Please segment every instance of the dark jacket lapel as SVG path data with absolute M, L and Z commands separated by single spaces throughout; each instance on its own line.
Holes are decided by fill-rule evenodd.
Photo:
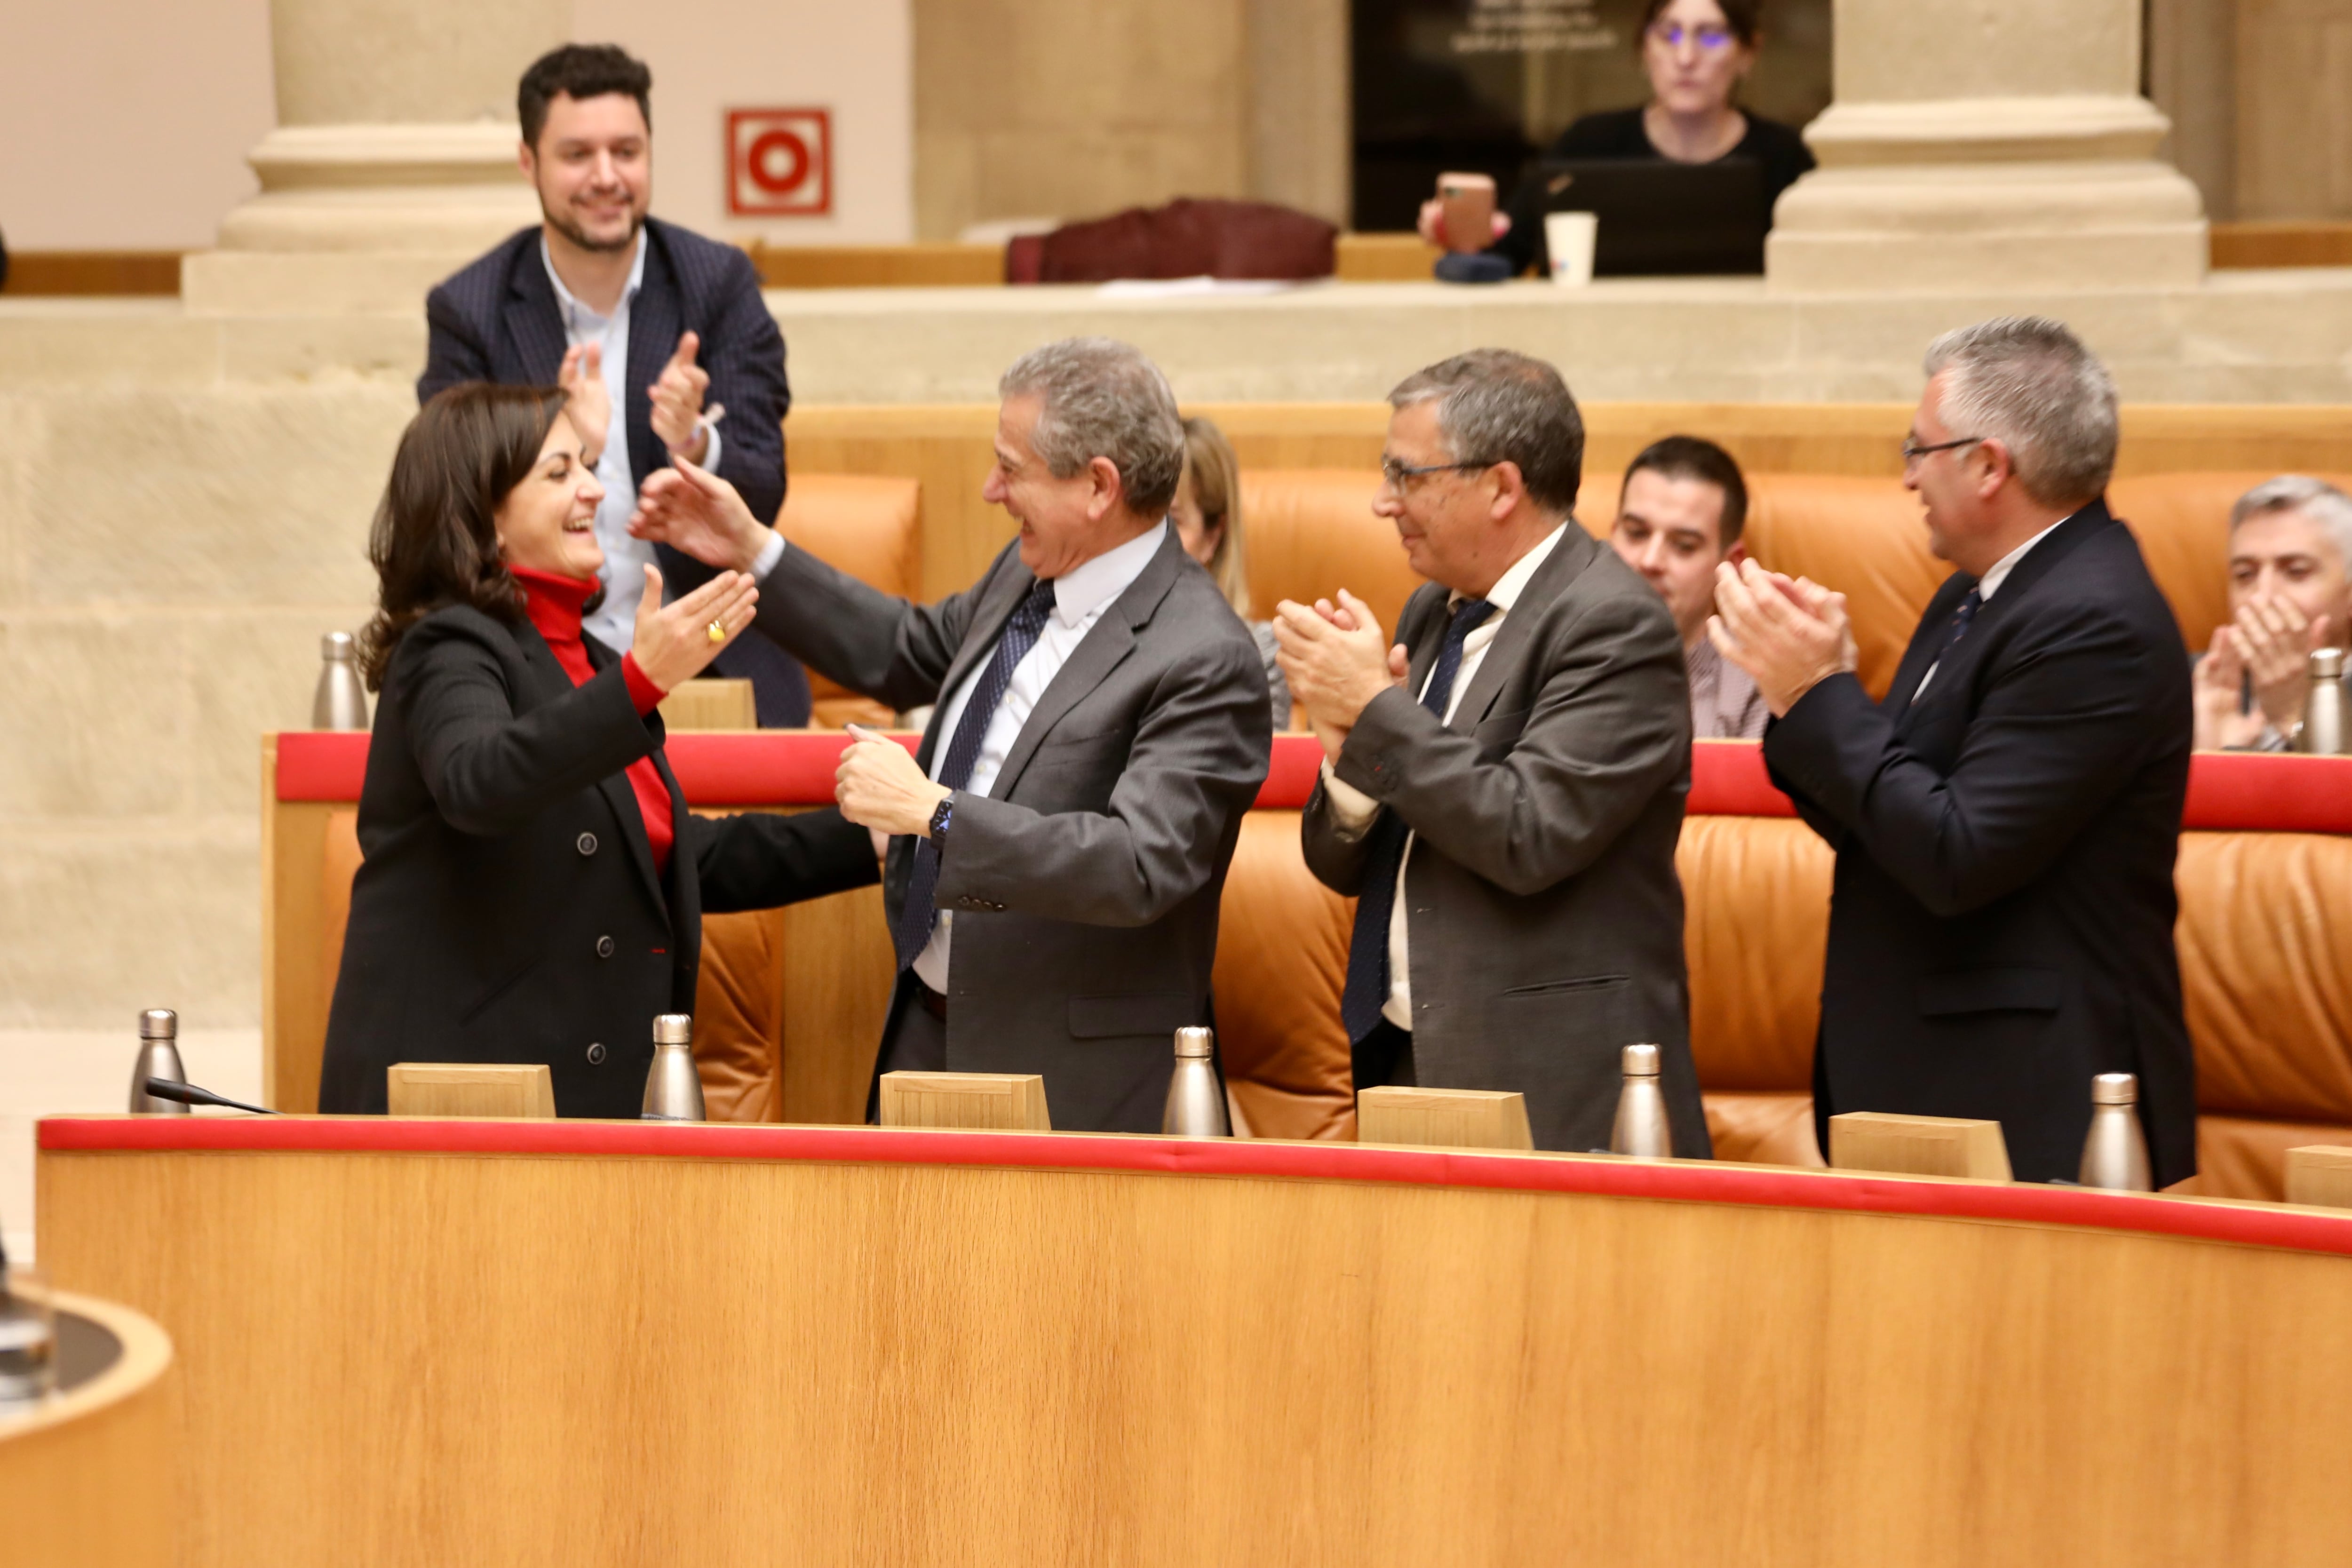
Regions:
M 1936 679 L 1929 689 L 1929 700 L 1970 688 L 1974 665 L 1992 644 L 1992 636 L 2037 583 L 2085 540 L 2115 522 L 2103 497 L 2085 505 L 2057 526 L 2020 561 L 1974 617 L 1968 634 L 1935 664 Z M 1915 706 L 1918 687 L 1942 646 L 1952 617 L 1976 579 L 1955 574 L 1935 595 L 1888 693 L 1887 703 L 1895 715 L 1898 732 Z
M 567 344 L 561 308 L 541 254 L 540 233 L 533 229 L 519 237 L 519 247 L 509 273 L 509 289 L 500 318 L 509 360 L 494 367 L 501 382 L 512 384 L 553 385 L 559 376 Z
M 641 487 L 649 475 L 668 464 L 667 449 L 650 426 L 650 388 L 675 351 L 685 326 L 677 277 L 665 244 L 650 222 L 646 225 L 646 268 L 640 289 L 630 307 L 627 377 L 625 388 L 625 422 L 630 442 L 629 453 L 634 479 Z
M 1474 732 L 1496 700 L 1511 671 L 1525 657 L 1543 612 L 1595 559 L 1601 544 L 1571 520 L 1549 556 L 1535 572 L 1484 652 L 1469 689 L 1463 693 L 1448 728 L 1465 736 Z
M 644 887 L 666 919 L 670 908 L 654 861 L 649 838 L 634 791 L 625 771 L 608 775 L 597 784 L 618 821 Z M 535 663 L 544 678 L 552 675 L 558 694 L 575 689 L 545 643 L 533 627 L 530 639 L 536 649 Z M 601 672 L 618 658 L 593 637 L 583 639 L 593 669 Z M 665 764 L 660 770 L 672 795 L 674 856 L 684 838 L 676 831 L 676 825 L 685 805 Z M 654 728 L 655 757 L 659 763 L 663 736 L 657 714 L 647 721 Z
M 939 689 L 934 716 L 917 755 L 927 771 L 938 747 L 950 739 L 940 732 L 948 704 L 982 657 L 992 652 L 1014 610 L 1035 584 L 1034 574 L 1009 559 L 1005 569 L 996 574 L 986 588 L 967 633 L 958 649 Z
M 1173 584 L 1185 558 L 1176 529 L 1168 525 L 1160 546 L 1138 577 L 1117 598 L 1086 635 L 1050 683 L 1023 726 L 990 793 L 996 799 L 1007 798 L 1044 738 L 1071 709 L 1099 686 L 1135 647 L 1135 630 L 1148 624 Z

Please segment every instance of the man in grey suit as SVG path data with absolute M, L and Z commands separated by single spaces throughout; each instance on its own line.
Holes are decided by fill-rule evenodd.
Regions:
M 884 883 L 900 971 L 877 1068 L 1043 1073 L 1055 1126 L 1076 1130 L 1157 1131 L 1171 1069 L 1173 1030 L 1207 1022 L 1222 886 L 1245 813 L 1268 769 L 1271 728 L 1265 678 L 1255 641 L 1165 520 L 1184 461 L 1184 436 L 1167 381 L 1137 350 L 1105 339 L 1075 339 L 1034 351 L 1003 376 L 994 467 L 983 493 L 1018 521 L 1021 531 L 972 588 L 928 607 L 877 593 L 761 527 L 725 483 L 687 464 L 647 479 L 635 527 L 713 563 L 761 575 L 760 626 L 815 669 L 898 709 L 939 704 L 915 758 L 890 741 L 865 736 L 844 752 L 837 793 L 848 818 L 890 837 Z
M 1481 349 L 1428 367 L 1394 388 L 1377 512 L 1394 521 L 1411 564 L 1431 582 L 1408 601 L 1391 649 L 1367 605 L 1343 589 L 1336 605 L 1279 606 L 1283 668 L 1327 752 L 1320 783 L 1303 817 L 1304 854 L 1318 879 L 1359 900 L 1342 1006 L 1360 1089 L 1386 1084 L 1523 1091 L 1538 1147 L 1578 1152 L 1608 1144 L 1624 1044 L 1657 1043 L 1675 1154 L 1704 1157 L 1711 1151 L 1688 1046 L 1682 895 L 1674 859 L 1688 787 L 1691 727 L 1683 651 L 1671 614 L 1641 577 L 1573 521 L 1584 435 L 1574 400 L 1552 366 L 1511 352 Z

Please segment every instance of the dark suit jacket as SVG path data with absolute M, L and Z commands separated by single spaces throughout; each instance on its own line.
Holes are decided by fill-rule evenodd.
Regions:
M 950 1070 L 1043 1073 L 1055 1126 L 1068 1130 L 1158 1131 L 1171 1073 L 1174 1029 L 1207 1023 L 1221 891 L 1242 822 L 1269 767 L 1270 720 L 1265 679 L 1253 637 L 1171 530 L 1145 570 L 1092 626 L 1031 713 L 986 797 L 960 794 L 940 864 L 937 906 L 954 912 L 946 1045 Z M 1005 622 L 1036 581 L 1009 545 L 973 588 L 926 607 L 880 594 L 799 550 L 788 550 L 762 586 L 758 616 L 792 652 L 839 683 L 902 710 L 938 700 L 993 650 Z M 905 898 L 915 839 L 893 838 L 883 881 L 893 921 Z M 944 741 L 936 716 L 918 754 L 926 768 Z M 884 1039 L 909 996 L 902 984 Z
M 2074 1179 L 2090 1118 L 2090 1078 L 2101 1071 L 2136 1071 L 2157 1182 L 2168 1185 L 2195 1173 L 2195 1091 L 2173 934 L 2177 906 L 2173 873 L 2193 731 L 2187 656 L 2175 619 L 2129 532 L 2098 500 L 2066 520 L 2023 557 L 1942 662 L 1924 697 L 1912 700 L 1974 579 L 1956 573 L 1932 599 L 1884 702 L 1874 705 L 1851 675 L 1821 682 L 1769 729 L 1763 749 L 1774 778 L 1838 854 L 1815 1073 L 1819 1118 L 1842 1110 L 1999 1119 L 2020 1180 Z
M 790 405 L 783 341 L 761 296 L 758 275 L 742 251 L 658 220 L 647 219 L 646 269 L 631 317 L 624 405 L 615 411 L 625 437 L 632 475 L 637 484 L 669 462 L 667 448 L 651 428 L 649 389 L 689 328 L 700 335 L 698 363 L 710 376 L 705 405 L 725 405 L 718 472 L 735 485 L 754 514 L 772 524 L 782 504 L 787 484 L 782 421 Z M 566 351 L 566 331 L 534 226 L 519 232 L 434 289 L 427 297 L 428 363 L 416 385 L 420 401 L 467 380 L 525 385 L 553 385 Z M 803 672 L 765 645 L 740 642 L 715 660 L 711 668 L 756 681 L 762 725 L 792 728 L 807 722 L 811 700 Z M 672 596 L 708 582 L 712 570 L 677 551 L 656 546 Z
M 328 1112 L 383 1111 L 386 1068 L 398 1060 L 549 1063 L 561 1115 L 633 1118 L 639 1115 L 656 1015 L 693 1011 L 703 911 L 767 907 L 872 882 L 877 873 L 868 837 L 834 812 L 693 817 L 662 754 L 661 720 L 635 713 L 616 658 L 592 637 L 583 640 L 597 675 L 576 689 L 535 628 L 454 605 L 430 614 L 401 639 L 379 700 L 357 824 L 364 861 L 356 876 L 326 1047 L 319 1109 Z M 650 753 L 668 788 L 676 836 L 666 876 L 657 878 L 642 816 L 624 769 Z
M 1688 1043 L 1683 898 L 1674 859 L 1689 785 L 1690 723 L 1685 666 L 1675 625 L 1656 595 L 1610 550 L 1571 522 L 1503 622 L 1447 724 L 1416 700 L 1447 627 L 1446 590 L 1433 584 L 1416 591 L 1401 617 L 1396 638 L 1412 650 L 1409 688 L 1385 690 L 1365 709 L 1335 763 L 1337 776 L 1395 811 L 1417 835 L 1405 870 L 1415 1068 L 1422 1086 L 1522 1091 L 1538 1148 L 1579 1151 L 1607 1147 L 1619 1096 L 1623 1045 L 1657 1043 L 1676 1152 L 1700 1158 L 1711 1151 Z M 1360 891 L 1368 835 L 1343 835 L 1319 784 L 1302 820 L 1306 858 L 1319 880 L 1345 895 Z

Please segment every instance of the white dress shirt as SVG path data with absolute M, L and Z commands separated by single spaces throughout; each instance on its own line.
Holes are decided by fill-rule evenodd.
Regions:
M 1484 657 L 1527 584 L 1559 543 L 1568 525 L 1564 522 L 1518 559 L 1484 596 L 1496 607 L 1486 619 L 1466 635 L 1461 664 L 1449 694 L 1444 721 L 1450 723 Z M 1388 930 L 1390 991 L 1382 1009 L 1383 1016 L 1395 1026 L 1410 1031 L 1412 1023 L 1406 894 L 1406 870 L 1416 836 L 1408 834 L 1400 859 Z M 1336 827 L 1351 837 L 1369 830 L 1381 807 L 1378 801 L 1339 778 L 1327 759 L 1322 767 L 1322 778 Z M 1467 596 L 1457 593 L 1449 595 L 1449 610 Z M 1421 689 L 1424 694 L 1436 668 L 1434 660 Z
M 1981 604 L 1989 603 L 2016 566 L 2032 549 L 2068 519 L 2063 518 L 2028 539 L 1989 568 L 1975 586 Z M 1940 666 L 1940 656 L 1923 677 L 1911 700 L 1915 703 L 1925 692 Z
M 1142 573 L 1160 547 L 1169 527 L 1164 520 L 1138 537 L 1088 560 L 1053 581 L 1055 605 L 1037 639 L 1014 668 L 1003 695 L 985 729 L 972 771 L 961 792 L 986 797 L 1028 718 L 1062 668 L 1110 606 Z M 993 658 L 993 647 L 974 661 L 963 680 L 944 699 L 937 720 L 937 742 L 929 774 L 937 782 L 974 689 Z M 943 910 L 938 912 L 929 940 L 913 963 L 915 973 L 933 992 L 947 994 L 953 913 Z M 953 829 L 950 826 L 947 853 L 952 853 Z
M 554 268 L 543 231 L 540 248 L 565 331 L 567 348 L 593 344 L 600 349 L 602 375 L 611 405 L 611 422 L 595 475 L 606 492 L 594 519 L 595 533 L 605 561 L 599 574 L 605 589 L 604 602 L 583 621 L 583 628 L 613 649 L 625 651 L 633 645 L 635 618 L 642 596 L 645 565 L 657 563 L 654 545 L 630 537 L 626 526 L 636 507 L 636 489 L 626 437 L 626 395 L 630 325 L 634 300 L 643 284 L 647 237 L 640 228 L 632 270 L 619 302 L 610 316 L 599 315 L 571 294 Z M 700 427 L 709 441 L 703 467 L 715 469 L 720 454 L 718 430 L 707 422 Z

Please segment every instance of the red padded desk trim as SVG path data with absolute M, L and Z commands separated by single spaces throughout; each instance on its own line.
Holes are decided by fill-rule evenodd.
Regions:
M 2210 752 L 2193 757 L 2184 827 L 2352 833 L 2352 758 Z M 667 741 L 667 756 L 690 803 L 701 806 L 832 804 L 835 767 L 847 739 L 838 731 L 776 731 L 750 734 L 678 734 Z M 1690 815 L 1789 816 L 1794 807 L 1768 779 L 1759 742 L 1709 740 L 1694 744 Z M 283 802 L 356 802 L 364 777 L 368 734 L 297 731 L 278 736 L 277 798 Z M 1308 734 L 1276 735 L 1268 777 L 1255 804 L 1262 809 L 1299 809 L 1312 794 L 1320 761 L 1319 744 Z M 919 738 L 903 732 L 893 737 L 912 751 Z
M 2352 1211 L 2336 1214 L 2028 1184 L 1997 1185 L 1760 1167 L 1310 1143 L 1065 1133 L 960 1132 L 850 1127 L 676 1124 L 592 1121 L 482 1121 L 368 1118 L 121 1117 L 49 1117 L 37 1124 L 38 1148 L 52 1152 L 184 1152 L 409 1153 L 592 1157 L 622 1156 L 945 1165 L 1359 1182 L 1575 1194 L 1990 1221 L 2065 1225 L 2352 1257 Z

